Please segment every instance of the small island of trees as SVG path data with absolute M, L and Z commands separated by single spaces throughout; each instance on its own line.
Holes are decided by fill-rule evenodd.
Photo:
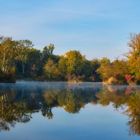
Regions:
M 57 55 L 53 54 L 55 47 L 53 44 L 46 46 L 41 50 L 36 49 L 33 44 L 31 40 L 14 40 L 8 37 L 0 37 L 0 82 L 16 82 L 17 79 L 32 80 L 56 81 L 65 81 L 80 82 L 84 81 L 103 82 L 109 84 L 140 84 L 140 34 L 136 34 L 132 36 L 130 41 L 128 45 L 130 47 L 130 51 L 126 55 L 126 59 L 121 59 L 123 60 L 117 59 L 112 61 L 106 57 L 99 59 L 87 60 L 86 57 L 76 50 L 71 50 L 67 52 L 63 55 Z

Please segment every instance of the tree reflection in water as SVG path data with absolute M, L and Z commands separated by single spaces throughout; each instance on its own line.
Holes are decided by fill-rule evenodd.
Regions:
M 14 127 L 17 122 L 24 123 L 28 122 L 31 120 L 32 116 L 33 113 L 41 111 L 43 116 L 49 118 L 47 119 L 52 119 L 53 115 L 52 108 L 57 107 L 65 108 L 64 109 L 65 111 L 71 113 L 78 113 L 86 104 L 90 103 L 95 104 L 99 104 L 103 106 L 107 106 L 111 104 L 115 107 L 114 108 L 118 109 L 123 107 L 124 108 L 123 113 L 129 116 L 129 120 L 128 125 L 130 126 L 130 130 L 131 134 L 136 134 L 140 135 L 140 88 L 138 87 L 124 86 L 105 86 L 98 88 L 100 87 L 80 88 L 64 88 L 60 89 L 40 88 L 35 87 L 33 88 L 28 88 L 22 87 L 18 88 L 13 86 L 11 87 L 5 87 L 1 86 L 0 89 L 0 130 L 10 130 L 11 127 Z

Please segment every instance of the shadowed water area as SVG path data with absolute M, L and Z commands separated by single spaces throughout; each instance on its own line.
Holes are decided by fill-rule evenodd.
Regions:
M 89 83 L 73 84 L 62 82 L 27 82 L 21 81 L 14 84 L 0 84 L 0 140 L 66 140 L 78 140 L 76 139 L 85 140 L 140 140 L 140 86 L 104 86 L 100 83 Z

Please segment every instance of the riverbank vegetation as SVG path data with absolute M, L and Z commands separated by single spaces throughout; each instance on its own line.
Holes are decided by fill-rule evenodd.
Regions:
M 47 81 L 70 81 L 74 82 L 85 81 L 92 81 L 97 82 L 102 81 L 108 84 L 131 84 L 140 83 L 140 34 L 136 34 L 131 37 L 129 44 L 130 50 L 126 55 L 126 59 L 119 60 L 119 59 L 111 61 L 110 59 L 106 58 L 87 60 L 86 57 L 76 50 L 71 50 L 67 52 L 63 55 L 56 55 L 53 53 L 55 48 L 53 44 L 46 46 L 41 50 L 36 49 L 33 44 L 31 40 L 13 40 L 12 38 L 4 37 L 0 37 L 0 82 L 14 82 L 18 79 L 46 80 Z

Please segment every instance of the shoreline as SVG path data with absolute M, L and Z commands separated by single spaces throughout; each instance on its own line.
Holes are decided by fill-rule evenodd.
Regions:
M 100 82 L 96 81 L 98 82 L 94 81 L 95 82 L 91 81 L 79 81 L 81 82 L 73 81 L 61 81 L 63 80 L 59 81 L 54 81 L 40 80 L 26 79 L 18 79 L 14 82 L 7 81 L 5 82 L 0 81 L 0 84 L 13 84 L 25 82 L 35 82 L 48 83 L 46 82 L 51 83 L 64 83 L 73 84 L 82 85 L 84 83 L 88 83 L 101 84 L 103 86 L 133 86 L 131 87 L 135 86 L 133 87 L 137 86 L 140 86 L 140 84 L 109 84 L 104 82 Z

